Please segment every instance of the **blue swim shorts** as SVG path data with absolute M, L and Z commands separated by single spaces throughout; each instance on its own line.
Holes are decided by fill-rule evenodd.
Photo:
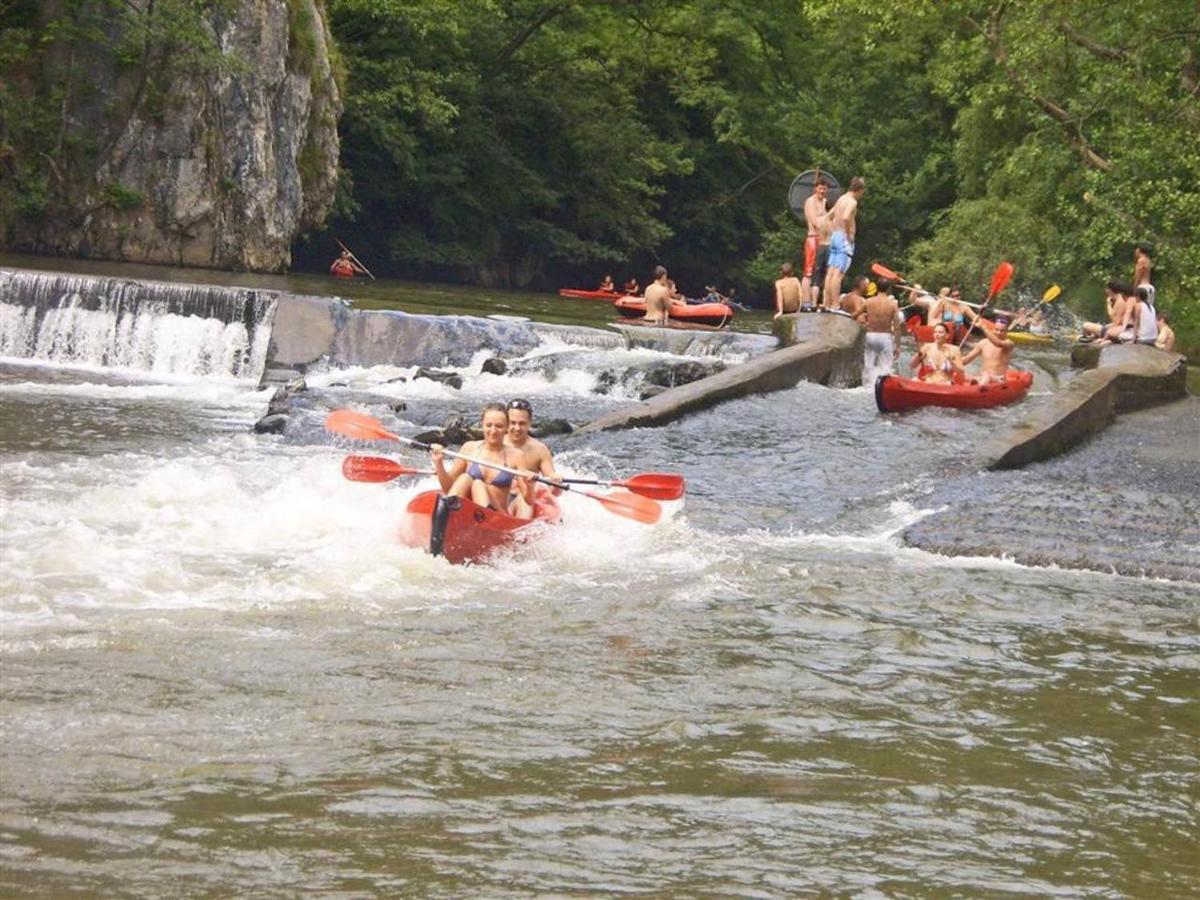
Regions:
M 832 232 L 829 248 L 828 264 L 829 268 L 836 268 L 843 273 L 848 271 L 855 249 L 854 244 L 847 240 L 846 233 L 842 230 Z

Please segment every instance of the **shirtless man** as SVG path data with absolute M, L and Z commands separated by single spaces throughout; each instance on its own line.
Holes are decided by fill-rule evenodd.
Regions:
M 937 323 L 933 328 L 934 342 L 922 344 L 910 363 L 910 369 L 917 370 L 917 376 L 920 380 L 938 384 L 953 384 L 955 374 L 965 375 L 962 357 L 958 347 L 947 342 L 949 331 L 943 324 Z
M 1155 289 L 1151 281 L 1152 260 L 1149 246 L 1145 244 L 1136 244 L 1134 252 L 1134 259 L 1135 265 L 1133 281 L 1133 288 L 1147 287 L 1149 292 L 1149 302 L 1153 306 L 1155 302 Z
M 656 324 L 665 325 L 668 319 L 670 299 L 670 290 L 667 270 L 662 265 L 656 266 L 654 280 L 645 290 L 646 313 L 644 319 Z
M 1154 346 L 1159 349 L 1169 352 L 1173 352 L 1175 343 L 1175 334 L 1172 328 L 1168 325 L 1169 320 L 1167 312 L 1162 311 L 1158 311 L 1156 318 L 1158 326 L 1158 335 L 1155 341 Z
M 1116 333 L 1120 332 L 1126 311 L 1125 286 L 1115 281 L 1108 281 L 1105 290 L 1105 298 L 1106 308 L 1109 318 L 1109 323 L 1095 323 L 1087 322 L 1082 325 L 1083 339 L 1103 338 L 1110 329 L 1116 327 Z
M 1007 338 L 1008 321 L 1003 318 L 997 318 L 994 325 L 989 324 L 987 320 L 980 317 L 975 323 L 983 330 L 984 338 L 978 341 L 962 360 L 964 367 L 978 356 L 982 361 L 980 375 L 978 380 L 982 383 L 994 381 L 1005 382 L 1010 359 L 1016 344 Z
M 863 177 L 856 176 L 850 181 L 849 191 L 840 197 L 829 214 L 831 234 L 829 247 L 828 266 L 823 292 L 824 302 L 827 308 L 838 309 L 843 277 L 848 270 L 854 254 L 856 233 L 856 215 L 859 202 L 865 193 L 866 186 Z
M 530 402 L 524 399 L 512 399 L 507 405 L 509 424 L 504 440 L 504 445 L 522 452 L 524 468 L 552 480 L 561 482 L 562 477 L 555 469 L 550 449 L 541 441 L 531 437 L 529 432 L 532 424 L 532 408 Z M 553 489 L 556 494 L 561 493 L 560 489 Z
M 818 268 L 818 259 L 823 244 L 827 255 L 829 236 L 827 213 L 828 183 L 818 174 L 813 192 L 804 204 L 804 212 L 807 225 L 807 234 L 805 239 L 803 277 L 801 284 L 802 305 L 817 305 L 820 291 L 820 283 L 813 280 Z
M 774 318 L 778 318 L 785 314 L 791 314 L 799 311 L 803 294 L 802 282 L 795 277 L 793 263 L 785 262 L 781 267 L 781 276 L 775 283 L 775 313 Z
M 851 291 L 844 295 L 840 301 L 840 309 L 861 322 L 861 317 L 867 297 L 867 293 L 870 282 L 866 276 L 860 275 L 854 280 Z
M 900 338 L 903 319 L 897 300 L 891 293 L 891 283 L 886 280 L 880 280 L 878 294 L 866 298 L 863 310 L 866 328 L 863 376 L 863 385 L 872 387 L 880 376 L 892 373 L 899 354 Z

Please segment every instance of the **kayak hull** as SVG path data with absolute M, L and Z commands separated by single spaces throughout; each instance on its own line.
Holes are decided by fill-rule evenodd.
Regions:
M 435 556 L 442 556 L 453 564 L 480 563 L 496 551 L 537 534 L 539 529 L 531 527 L 538 523 L 551 524 L 561 521 L 561 511 L 550 492 L 539 491 L 535 503 L 535 513 L 533 519 L 520 519 L 499 511 L 479 506 L 468 498 L 446 497 L 436 489 L 417 494 L 408 504 L 399 527 L 399 541 L 406 546 L 423 549 Z
M 704 303 L 695 305 L 678 302 L 671 302 L 668 312 L 669 320 L 722 327 L 732 319 L 734 312 L 732 308 L 722 303 Z M 644 317 L 646 313 L 646 301 L 639 297 L 623 296 L 614 301 L 614 306 L 621 315 L 627 318 L 635 318 Z
M 622 294 L 616 291 L 602 290 L 591 290 L 567 288 L 563 288 L 558 291 L 559 296 L 580 299 L 596 299 L 613 301 L 622 296 Z
M 934 384 L 892 375 L 881 376 L 875 383 L 876 404 L 881 412 L 895 412 L 929 406 L 962 409 L 977 409 L 990 408 L 1017 402 L 1024 398 L 1032 385 L 1033 376 L 1030 372 L 1010 370 L 1005 382 L 950 384 Z
M 1007 338 L 1015 343 L 1038 346 L 1047 346 L 1054 344 L 1054 336 L 1045 334 L 1036 334 L 1031 332 L 1015 331 L 1008 331 Z

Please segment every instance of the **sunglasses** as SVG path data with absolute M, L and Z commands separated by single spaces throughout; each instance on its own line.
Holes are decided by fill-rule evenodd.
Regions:
M 530 402 L 524 399 L 517 399 L 510 401 L 507 405 L 507 409 L 524 411 L 532 413 L 532 408 Z

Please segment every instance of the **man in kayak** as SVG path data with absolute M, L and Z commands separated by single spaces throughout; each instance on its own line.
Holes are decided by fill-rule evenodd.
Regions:
M 505 446 L 519 451 L 523 455 L 524 468 L 555 481 L 562 481 L 554 466 L 551 452 L 546 444 L 530 436 L 530 431 L 532 424 L 532 406 L 527 399 L 513 399 L 507 404 L 508 430 L 504 440 Z M 556 494 L 562 491 L 555 489 Z
M 635 296 L 639 294 L 640 290 L 640 286 L 636 278 L 630 278 L 624 283 L 623 288 L 625 295 L 630 296 Z
M 660 265 L 655 268 L 655 280 L 645 289 L 646 312 L 644 318 L 656 324 L 666 325 L 669 313 L 670 295 L 667 269 Z
M 615 292 L 615 286 L 611 275 L 605 275 L 599 284 L 596 290 Z
M 873 386 L 880 375 L 891 374 L 899 354 L 901 328 L 903 321 L 897 300 L 891 293 L 891 282 L 881 279 L 878 288 L 878 293 L 866 299 L 863 306 L 866 327 L 863 378 L 863 385 Z
M 849 191 L 840 197 L 829 214 L 831 233 L 828 260 L 828 271 L 826 275 L 823 293 L 824 303 L 827 308 L 838 309 L 843 278 L 850 266 L 855 250 L 856 226 L 856 215 L 859 202 L 865 193 L 865 179 L 856 175 L 850 182 Z
M 781 276 L 775 283 L 775 319 L 785 314 L 797 313 L 801 307 L 803 291 L 802 282 L 795 277 L 793 266 L 791 262 L 785 262 L 780 269 Z
M 355 262 L 351 257 L 349 251 L 343 250 L 338 258 L 334 260 L 330 267 L 330 274 L 339 277 L 353 277 L 357 274 L 366 274 L 366 270 Z
M 988 323 L 987 319 L 980 317 L 976 319 L 976 325 L 983 330 L 984 335 L 961 361 L 964 367 L 978 357 L 982 362 L 980 374 L 978 379 L 981 383 L 1005 381 L 1015 343 L 1007 338 L 1008 320 L 1002 317 L 996 319 L 994 325 Z
M 922 344 L 910 364 L 910 369 L 916 369 L 917 379 L 934 384 L 951 384 L 965 376 L 962 357 L 958 347 L 947 342 L 949 330 L 940 322 L 933 326 L 934 343 Z
M 480 506 L 493 509 L 520 518 L 531 518 L 533 514 L 533 471 L 522 468 L 523 454 L 504 445 L 509 425 L 508 414 L 504 404 L 490 403 L 484 407 L 481 418 L 482 440 L 465 442 L 460 453 L 476 461 L 469 462 L 461 457 L 455 458 L 448 468 L 445 464 L 442 444 L 432 443 L 429 450 L 441 491 L 447 496 L 467 497 Z M 491 467 L 489 463 L 515 470 L 518 474 Z
M 827 217 L 828 185 L 818 172 L 812 195 L 805 201 L 804 210 L 807 227 L 807 232 L 804 248 L 804 259 L 803 278 L 801 282 L 802 305 L 816 307 L 825 272 L 825 259 L 828 253 L 829 231 Z

